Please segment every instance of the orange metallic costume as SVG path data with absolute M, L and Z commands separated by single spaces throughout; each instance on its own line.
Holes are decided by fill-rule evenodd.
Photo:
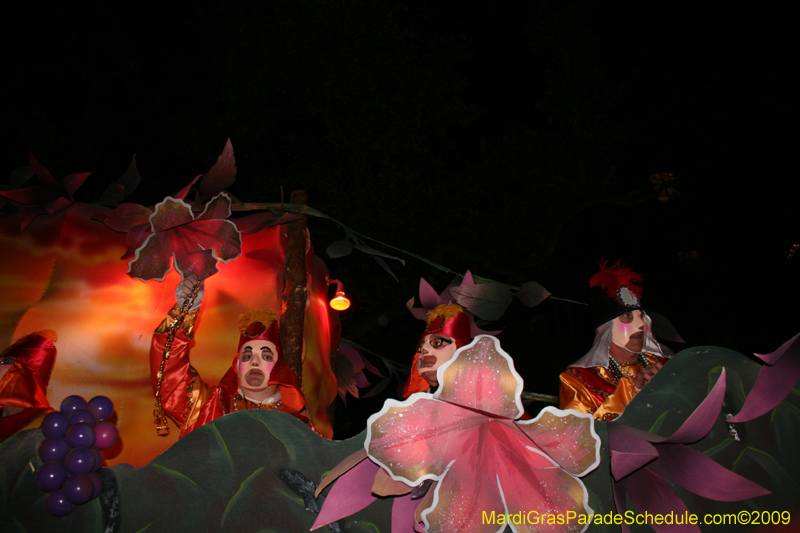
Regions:
M 23 410 L 0 417 L 0 442 L 21 430 L 37 426 L 43 415 L 53 410 L 45 395 L 54 365 L 57 351 L 53 341 L 57 338 L 53 331 L 43 331 L 29 334 L 0 354 L 0 366 L 10 365 L 0 376 L 0 412 L 7 406 L 14 411 Z
M 569 366 L 566 371 L 560 374 L 560 389 L 559 408 L 564 409 L 573 409 L 580 412 L 592 414 L 597 420 L 610 421 L 621 415 L 627 405 L 638 392 L 634 386 L 633 379 L 623 375 L 619 381 L 615 381 L 613 374 L 605 366 L 587 367 Z M 623 368 L 634 377 L 644 368 L 640 362 L 635 361 L 631 363 L 622 363 Z M 666 363 L 667 359 L 650 353 L 644 353 L 650 365 L 656 362 Z
M 193 328 L 197 313 L 196 309 L 187 313 L 183 323 L 176 333 L 172 343 L 170 357 L 166 360 L 161 390 L 163 410 L 181 428 L 180 437 L 205 424 L 231 412 L 249 409 L 270 409 L 289 413 L 313 427 L 305 414 L 305 401 L 294 374 L 281 356 L 269 376 L 269 385 L 279 385 L 280 400 L 270 403 L 256 403 L 242 396 L 239 390 L 236 368 L 238 353 L 233 359 L 231 366 L 217 386 L 213 387 L 206 384 L 190 364 L 188 345 L 193 336 Z M 157 389 L 159 371 L 170 327 L 174 325 L 181 309 L 176 305 L 156 330 L 152 340 L 150 355 L 151 379 L 153 390 Z M 278 324 L 274 324 L 276 333 Z

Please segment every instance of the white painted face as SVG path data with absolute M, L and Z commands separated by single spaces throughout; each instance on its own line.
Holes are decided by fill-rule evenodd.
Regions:
M 446 335 L 434 333 L 435 334 L 426 335 L 420 348 L 420 356 L 418 360 L 418 370 L 421 376 L 432 386 L 438 386 L 437 373 L 438 368 L 452 359 L 456 351 L 457 347 L 453 338 Z
M 239 382 L 239 386 L 243 391 L 258 392 L 266 389 L 269 385 L 269 377 L 278 357 L 276 346 L 273 342 L 265 340 L 252 340 L 242 345 L 237 366 L 237 371 Z
M 613 323 L 612 342 L 632 352 L 640 352 L 644 344 L 646 333 L 646 326 L 644 313 L 640 310 L 630 311 L 614 319 Z

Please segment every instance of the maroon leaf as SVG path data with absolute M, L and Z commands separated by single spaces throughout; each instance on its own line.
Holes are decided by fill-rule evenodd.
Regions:
M 96 215 L 93 218 L 103 223 L 111 229 L 118 232 L 128 232 L 135 226 L 143 224 L 149 224 L 149 217 L 153 214 L 153 210 L 138 204 L 128 203 L 124 203 L 115 208 L 114 210 Z
M 98 202 L 101 205 L 110 205 L 108 206 L 118 205 L 123 199 L 134 191 L 138 186 L 141 180 L 136 165 L 135 154 L 126 172 L 115 182 L 111 184 L 106 188 Z
M 542 285 L 534 281 L 524 283 L 521 287 L 514 295 L 525 305 L 529 307 L 533 307 L 539 304 L 551 295 Z
M 155 211 L 150 217 L 150 229 L 152 233 L 136 251 L 134 260 L 130 262 L 128 272 L 132 277 L 146 281 L 151 280 L 163 280 L 171 268 L 174 259 L 175 267 L 184 277 L 193 274 L 200 279 L 205 279 L 218 271 L 217 266 L 218 261 L 226 262 L 236 259 L 241 253 L 241 235 L 233 222 L 218 217 L 227 217 L 230 213 L 230 198 L 223 193 L 211 200 L 202 214 L 195 219 L 190 205 L 179 199 L 169 197 L 156 205 Z
M 235 160 L 232 145 L 230 139 L 228 139 L 224 149 L 217 161 L 203 178 L 200 183 L 200 192 L 205 195 L 215 195 L 232 185 L 235 180 L 237 170 L 235 164 Z
M 172 197 L 181 200 L 183 200 L 189 192 L 191 188 L 198 180 L 202 175 L 198 175 L 185 187 Z

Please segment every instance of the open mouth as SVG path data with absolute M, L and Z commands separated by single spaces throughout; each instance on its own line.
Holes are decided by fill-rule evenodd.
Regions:
M 437 362 L 437 358 L 435 356 L 428 355 L 424 356 L 420 359 L 420 365 L 422 369 L 429 368 L 433 367 L 436 363 Z
M 250 385 L 258 385 L 262 383 L 265 379 L 265 375 L 262 371 L 257 369 L 254 369 L 247 372 L 245 376 L 245 381 Z

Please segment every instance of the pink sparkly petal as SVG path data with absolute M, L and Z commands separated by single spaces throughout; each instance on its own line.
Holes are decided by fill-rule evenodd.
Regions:
M 520 418 L 524 412 L 520 398 L 524 382 L 514 368 L 513 362 L 509 355 L 503 351 L 496 338 L 488 336 L 478 336 L 472 343 L 459 349 L 453 359 L 440 368 L 443 377 L 440 381 L 441 386 L 434 395 L 436 398 L 497 416 L 513 419 Z
M 597 467 L 600 462 L 600 439 L 594 430 L 594 421 L 590 414 L 576 412 L 572 410 L 560 410 L 553 407 L 545 407 L 535 419 L 516 423 L 521 430 L 532 439 L 535 444 L 557 463 L 568 472 L 577 476 L 582 476 Z
M 425 479 L 437 479 L 446 469 L 449 462 L 454 458 L 469 452 L 475 430 L 487 420 L 485 416 L 452 404 L 433 399 L 426 393 L 416 393 L 403 402 L 387 400 L 382 410 L 371 416 L 368 421 L 367 448 L 370 458 L 381 465 L 396 480 L 415 486 Z

